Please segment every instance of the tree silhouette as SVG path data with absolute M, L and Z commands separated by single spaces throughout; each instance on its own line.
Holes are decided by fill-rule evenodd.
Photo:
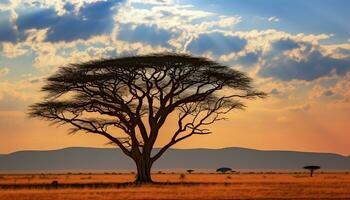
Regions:
M 310 177 L 314 176 L 313 175 L 313 172 L 321 168 L 322 167 L 318 166 L 311 165 L 309 166 L 305 166 L 304 169 L 306 169 L 310 171 Z
M 189 170 L 185 170 L 190 174 L 195 171 L 192 169 L 187 169 Z
M 227 167 L 221 167 L 223 168 L 219 168 L 215 171 L 217 172 L 221 172 L 219 173 L 225 174 L 227 172 L 232 172 L 232 169 Z
M 42 87 L 42 91 L 47 93 L 45 100 L 30 106 L 29 116 L 48 120 L 60 124 L 68 124 L 72 126 L 71 132 L 83 131 L 104 136 L 119 148 L 136 163 L 137 171 L 136 182 L 141 183 L 152 182 L 151 175 L 151 165 L 162 156 L 165 151 L 175 144 L 194 135 L 203 135 L 211 133 L 207 127 L 217 121 L 225 119 L 223 115 L 234 109 L 244 109 L 244 104 L 239 99 L 253 99 L 265 96 L 265 93 L 257 91 L 251 85 L 252 80 L 243 73 L 204 58 L 178 54 L 150 54 L 152 55 L 125 57 L 110 59 L 106 59 L 64 66 L 46 80 L 46 84 Z M 158 151 L 151 153 L 162 127 L 171 115 L 177 116 L 177 127 L 172 134 L 172 138 Z

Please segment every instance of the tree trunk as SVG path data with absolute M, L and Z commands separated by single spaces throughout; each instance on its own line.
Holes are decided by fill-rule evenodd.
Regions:
M 137 173 L 135 183 L 141 184 L 146 183 L 151 183 L 153 182 L 151 176 L 151 169 L 152 163 L 150 159 L 144 156 L 139 158 L 135 161 L 137 169 Z
M 313 177 L 313 174 L 314 170 L 310 170 L 310 177 Z

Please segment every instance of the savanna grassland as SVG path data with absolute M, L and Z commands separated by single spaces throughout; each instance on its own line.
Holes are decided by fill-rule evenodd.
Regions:
M 292 172 L 288 173 L 262 172 L 246 173 L 224 174 L 194 173 L 195 174 L 181 174 L 177 173 L 163 174 L 153 174 L 153 179 L 159 183 L 141 186 L 127 183 L 132 181 L 135 175 L 133 174 L 120 174 L 116 173 L 92 174 L 88 173 L 72 174 L 42 174 L 0 175 L 0 200 L 49 200 L 53 199 L 76 200 L 86 199 L 91 200 L 134 199 L 350 199 L 350 173 L 345 172 L 331 173 L 317 173 L 311 178 L 308 173 Z M 51 184 L 53 180 L 57 180 L 59 184 L 58 188 L 53 187 Z

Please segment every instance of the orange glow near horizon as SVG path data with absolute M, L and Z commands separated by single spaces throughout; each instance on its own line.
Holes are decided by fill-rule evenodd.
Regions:
M 350 129 L 346 124 L 348 114 L 344 108 L 325 107 L 314 105 L 307 113 L 285 109 L 279 110 L 268 110 L 263 106 L 270 100 L 266 99 L 255 103 L 250 103 L 246 111 L 234 111 L 228 115 L 229 119 L 225 121 L 221 121 L 216 123 L 211 126 L 212 134 L 201 136 L 194 136 L 175 145 L 174 148 L 211 148 L 240 147 L 257 149 L 262 150 L 286 150 L 320 152 L 332 152 L 344 155 L 349 155 L 350 153 L 348 146 L 349 135 L 342 130 Z M 22 150 L 49 150 L 70 147 L 89 147 L 112 148 L 113 146 L 107 145 L 108 141 L 102 136 L 80 132 L 73 134 L 67 134 L 68 125 L 58 127 L 55 125 L 52 126 L 47 122 L 29 118 L 20 112 L 10 114 L 6 119 L 2 118 L 0 125 L 2 127 L 0 137 L 1 144 L 0 149 L 0 153 L 9 153 Z M 157 147 L 164 145 L 168 140 L 170 134 L 175 124 L 169 120 L 162 129 L 156 144 Z M 330 109 L 337 115 L 329 116 Z M 328 122 L 333 121 L 334 125 Z

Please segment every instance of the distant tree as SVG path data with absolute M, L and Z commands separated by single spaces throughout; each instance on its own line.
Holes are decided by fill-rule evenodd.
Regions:
M 187 169 L 189 170 L 185 170 L 190 174 L 195 171 L 191 169 Z
M 179 178 L 182 182 L 186 177 L 185 174 L 180 174 Z
M 55 180 L 51 182 L 51 186 L 54 188 L 58 188 L 59 182 L 56 180 Z
M 309 166 L 305 166 L 304 169 L 306 169 L 310 171 L 310 177 L 312 177 L 314 172 L 315 171 L 321 168 L 322 167 L 318 166 L 311 165 Z
M 257 91 L 252 87 L 252 80 L 243 73 L 204 58 L 173 54 L 151 54 L 153 55 L 137 56 L 93 61 L 65 66 L 60 68 L 58 72 L 48 78 L 42 90 L 48 94 L 44 100 L 31 106 L 29 116 L 45 119 L 60 124 L 68 124 L 72 126 L 71 132 L 83 131 L 103 136 L 119 148 L 136 163 L 137 170 L 136 183 L 147 183 L 152 182 L 151 175 L 151 168 L 154 162 L 162 156 L 166 150 L 181 141 L 195 135 L 203 135 L 212 133 L 207 127 L 217 121 L 225 119 L 222 115 L 236 109 L 244 109 L 243 99 L 253 99 L 265 96 L 265 93 Z M 171 115 L 177 116 L 177 127 L 170 140 L 153 155 L 152 150 L 163 126 Z
M 219 168 L 215 171 L 218 172 L 223 173 L 223 174 L 228 172 L 232 172 L 232 169 L 227 167 L 221 167 L 223 168 Z

